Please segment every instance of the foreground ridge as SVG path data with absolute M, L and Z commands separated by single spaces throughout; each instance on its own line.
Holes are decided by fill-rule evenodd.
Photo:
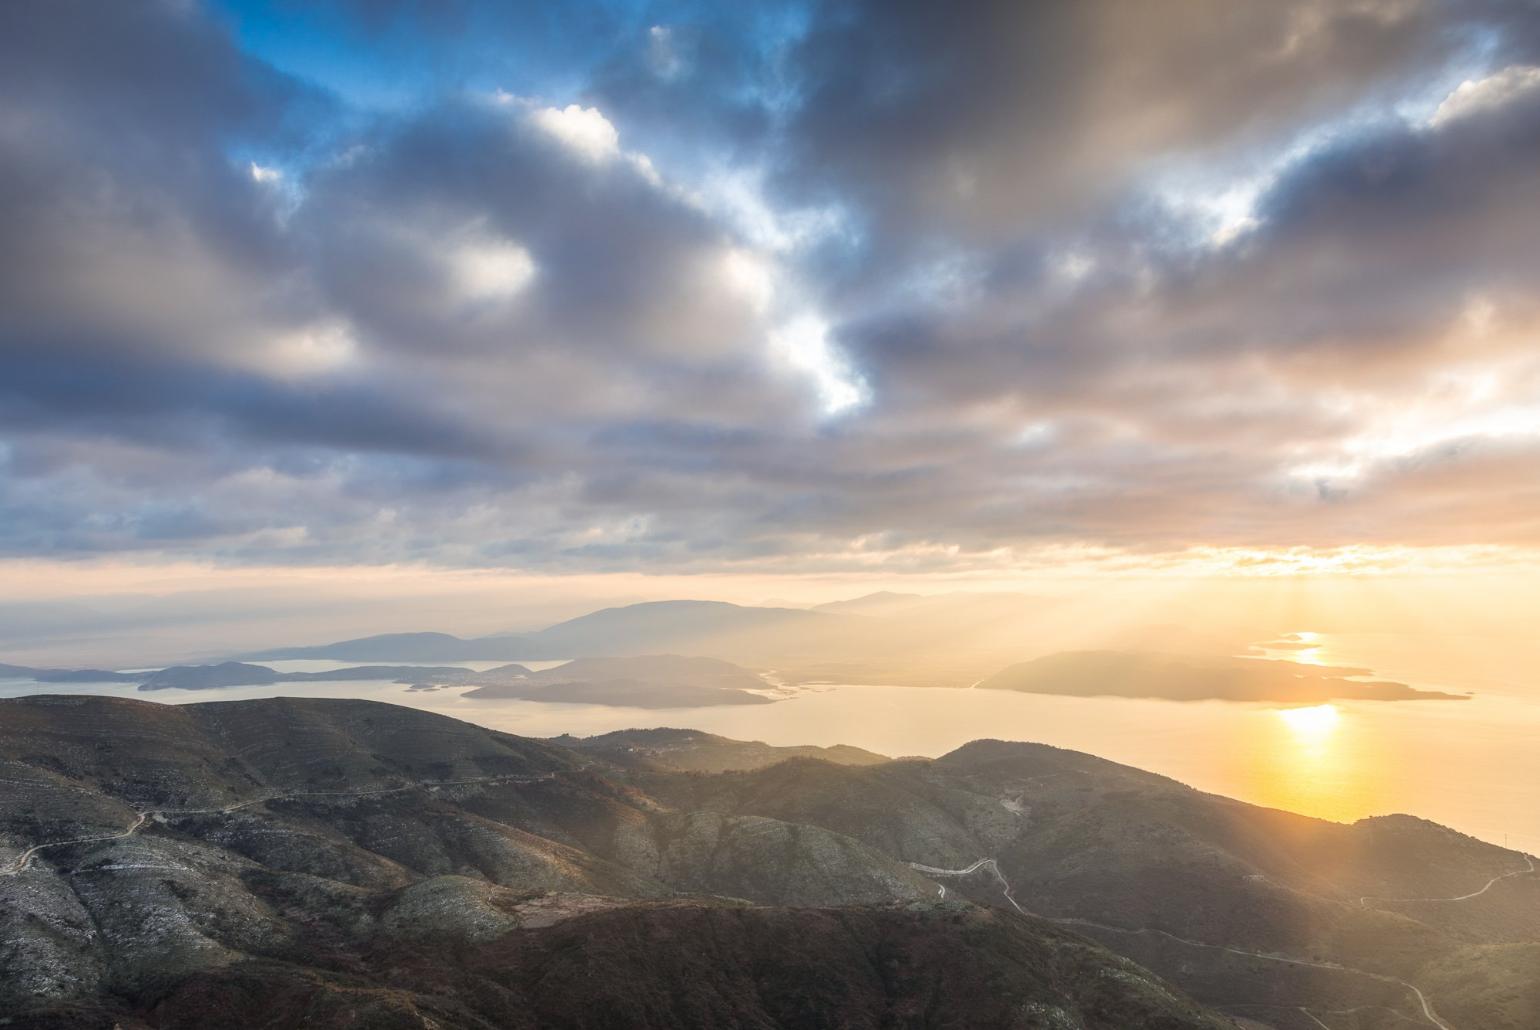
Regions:
M 961 877 L 971 875 L 981 869 L 988 869 L 1001 886 L 1004 898 L 1020 914 L 1062 925 L 1085 927 L 1120 934 L 1153 934 L 1187 946 L 1218 949 L 1228 953 L 1263 960 L 1310 967 L 1344 971 L 1404 987 L 1412 993 L 1419 1004 L 1424 1019 L 1441 1030 L 1456 1030 L 1438 1016 L 1422 989 L 1406 981 L 1335 963 L 1323 963 L 1288 955 L 1276 955 L 1198 941 L 1182 937 L 1157 928 L 1131 928 L 1114 926 L 1074 917 L 1057 917 L 1028 912 L 1019 905 L 1012 894 L 1010 884 L 994 858 L 984 858 L 962 869 L 942 869 L 911 863 L 912 867 L 934 876 Z M 1486 891 L 1482 890 L 1454 899 L 1403 899 L 1408 900 L 1464 900 L 1478 896 Z M 1319 1024 L 1319 1019 L 1302 1006 L 1301 1011 Z M 1530 863 L 1529 873 L 1535 867 Z
M 455 780 L 422 781 L 398 786 L 347 791 L 291 791 L 274 793 L 216 808 L 186 809 L 145 809 L 137 813 L 135 821 L 121 833 L 51 841 L 31 846 L 6 867 L 0 870 L 0 875 L 18 875 L 26 870 L 35 856 L 44 850 L 72 845 L 110 841 L 134 836 L 152 817 L 175 817 L 212 814 L 227 815 L 252 806 L 285 799 L 329 797 L 346 798 L 369 797 L 422 789 L 502 783 L 531 783 L 551 779 L 555 774 L 547 773 L 537 776 L 508 776 Z
M 1535 1025 L 1523 1001 L 1540 932 L 1532 859 L 1405 816 L 1340 825 L 1245 805 L 1088 755 L 1032 744 L 978 740 L 938 759 L 888 759 L 855 749 L 776 748 L 681 730 L 629 731 L 592 738 L 526 739 L 412 709 L 369 702 L 281 699 L 172 706 L 124 699 L 43 697 L 0 702 L 0 1002 L 38 1026 L 131 1026 L 153 1007 L 161 1026 L 199 1026 L 252 991 L 281 1001 L 275 1026 L 342 1026 L 362 1012 L 384 1026 L 576 1026 L 593 1005 L 653 1004 L 652 1026 L 875 1026 L 931 1005 L 970 1025 L 1124 1027 L 1315 1026 L 1351 1011 L 1357 1030 L 1389 1030 L 1411 1018 L 1440 1030 L 1524 1030 Z M 722 965 L 680 942 L 712 940 L 734 958 Z M 891 954 L 905 972 L 875 977 L 869 954 Z M 608 1001 L 596 982 L 625 993 Z

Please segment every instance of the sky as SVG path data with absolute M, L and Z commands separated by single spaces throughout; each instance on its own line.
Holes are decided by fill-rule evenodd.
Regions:
M 1072 4 L 798 3 L 150 0 L 132 3 L 20 0 L 0 5 L 0 576 L 11 639 L 34 632 L 41 609 L 152 581 L 185 598 L 268 581 L 300 594 L 348 579 L 410 593 L 482 575 L 521 595 L 656 596 L 692 576 L 734 599 L 871 582 L 1006 583 L 1053 574 L 1362 575 L 1527 568 L 1540 550 L 1540 14 L 1533 0 L 1093 0 Z

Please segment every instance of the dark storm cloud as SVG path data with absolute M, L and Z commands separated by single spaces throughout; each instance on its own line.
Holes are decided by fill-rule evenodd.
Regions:
M 258 562 L 423 561 L 586 569 L 892 561 L 909 568 L 963 566 L 1007 548 L 1071 541 L 1149 550 L 1207 544 L 1534 542 L 1540 505 L 1498 499 L 1505 484 L 1535 471 L 1540 375 L 1532 339 L 1540 260 L 1540 84 L 1531 7 L 1427 2 L 1233 4 L 1193 0 L 1160 9 L 1142 3 L 750 6 L 728 12 L 678 5 L 575 11 L 539 24 L 532 9 L 344 4 L 304 14 L 358 53 L 394 55 L 413 32 L 448 69 L 410 104 L 358 111 L 342 86 L 279 72 L 197 4 L 8 5 L 0 20 L 0 550 L 12 556 L 149 551 Z M 552 90 L 476 76 L 555 36 L 552 53 L 584 52 Z M 1203 206 L 1232 187 L 1240 196 L 1217 229 Z
M 19 0 L 0 11 L 6 57 L 0 75 L 7 97 L 30 106 L 69 112 L 70 118 L 57 128 L 82 135 L 106 134 L 119 142 L 138 136 L 146 144 L 176 140 L 202 148 L 215 139 L 252 131 L 277 132 L 307 90 L 262 64 L 245 59 L 226 35 L 192 5 L 163 0 L 134 4 L 99 4 L 83 0 Z
M 245 58 L 204 19 L 167 3 L 101 5 L 21 2 L 0 9 L 0 144 L 0 215 L 5 219 L 3 300 L 10 316 L 35 304 L 44 323 L 70 311 L 51 293 L 50 276 L 68 272 L 71 259 L 108 249 L 119 229 L 149 238 L 180 232 L 227 260 L 272 268 L 278 246 L 250 181 L 224 150 L 230 145 L 292 146 L 300 137 L 298 125 L 319 101 L 299 85 Z
M 853 187 L 881 220 L 994 235 L 1018 232 L 1023 217 L 1045 221 L 1083 213 L 1086 205 L 1127 183 L 1142 167 L 1171 153 L 1223 151 L 1376 96 L 1382 88 L 1478 43 L 1479 18 L 1462 19 L 1453 4 L 1311 2 L 1244 4 L 1205 0 L 1155 4 L 1118 0 L 1071 4 L 978 3 L 959 9 L 917 1 L 823 5 L 794 57 L 801 73 L 801 97 L 787 134 L 789 190 L 820 186 L 841 195 Z
M 250 441 L 300 443 L 347 450 L 447 456 L 492 454 L 497 445 L 469 426 L 423 411 L 411 401 L 367 386 L 342 384 L 293 389 L 258 376 L 180 362 L 137 360 L 120 353 L 97 353 L 84 360 L 76 353 L 63 358 L 23 352 L 7 359 L 5 381 L 0 383 L 0 424 L 18 431 L 67 423 L 75 430 L 142 438 L 165 445 L 183 442 L 196 447 L 198 433 L 226 434 Z

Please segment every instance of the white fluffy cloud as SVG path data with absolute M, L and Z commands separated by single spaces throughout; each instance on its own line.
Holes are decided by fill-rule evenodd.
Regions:
M 601 161 L 614 158 L 620 152 L 618 132 L 613 124 L 596 108 L 570 104 L 562 108 L 544 107 L 533 110 L 530 117 L 535 125 L 591 161 Z
M 1429 122 L 1435 128 L 1449 121 L 1507 103 L 1518 97 L 1540 88 L 1540 67 L 1529 65 L 1511 66 L 1479 79 L 1465 80 L 1439 104 Z
M 513 241 L 493 239 L 473 239 L 452 248 L 447 255 L 456 290 L 465 298 L 472 301 L 500 300 L 513 297 L 525 289 L 536 276 L 536 264 L 528 250 Z

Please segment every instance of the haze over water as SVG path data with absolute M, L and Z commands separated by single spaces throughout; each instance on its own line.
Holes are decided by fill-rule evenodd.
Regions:
M 774 705 L 654 709 L 464 697 L 459 689 L 418 692 L 389 681 L 325 682 L 193 691 L 173 690 L 140 693 L 127 684 L 38 684 L 20 680 L 0 681 L 0 697 L 32 693 L 91 692 L 178 703 L 274 696 L 356 697 L 412 706 L 526 736 L 589 735 L 635 727 L 676 726 L 775 744 L 850 744 L 892 756 L 939 755 L 978 737 L 1027 740 L 1078 750 L 1176 778 L 1199 789 L 1338 822 L 1397 812 L 1421 816 L 1495 843 L 1533 850 L 1540 848 L 1540 810 L 1534 795 L 1540 768 L 1533 727 L 1540 725 L 1540 688 L 1527 676 L 1537 648 L 1532 642 L 1472 638 L 1440 640 L 1393 634 L 1328 634 L 1303 631 L 1312 648 L 1276 652 L 1277 656 L 1330 665 L 1363 666 L 1418 687 L 1476 694 L 1467 701 L 1339 702 L 1291 707 L 1260 703 L 1062 697 L 989 690 L 838 685 L 804 687 Z M 313 672 L 358 663 L 292 659 L 264 663 L 280 671 Z M 489 669 L 500 662 L 459 662 L 464 668 Z M 536 669 L 560 663 L 526 662 Z

